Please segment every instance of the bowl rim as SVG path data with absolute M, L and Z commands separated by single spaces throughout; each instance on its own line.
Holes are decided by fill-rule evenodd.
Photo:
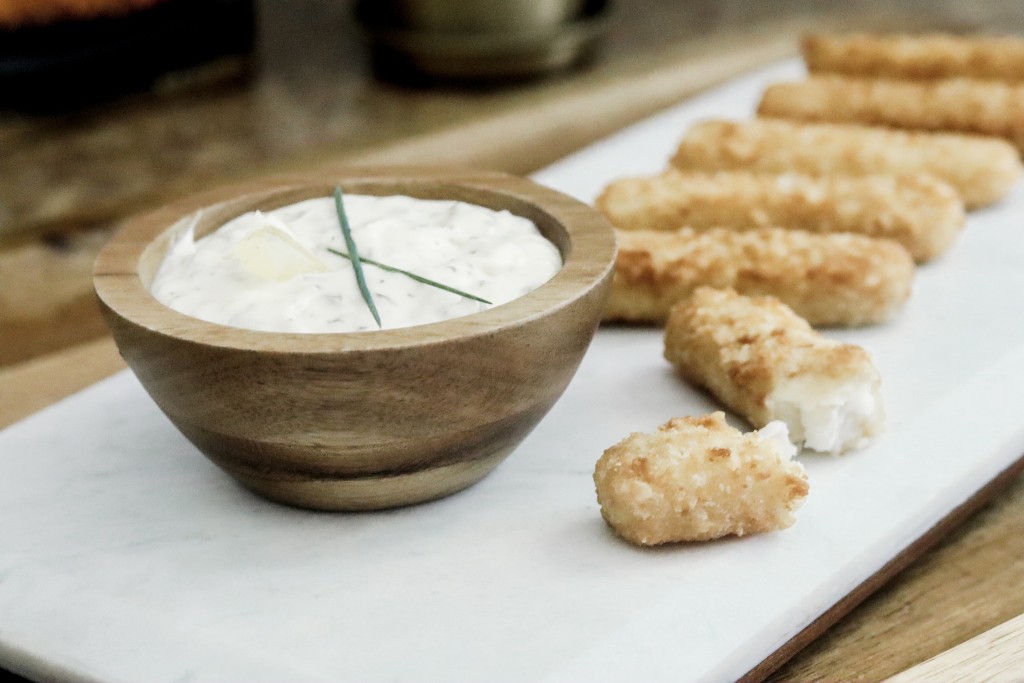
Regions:
M 616 254 L 614 231 L 601 214 L 587 204 L 525 178 L 500 172 L 424 166 L 325 167 L 319 171 L 268 177 L 226 186 L 188 196 L 127 220 L 100 252 L 93 267 L 93 286 L 101 305 L 120 318 L 155 333 L 211 347 L 277 353 L 325 353 L 419 347 L 482 336 L 517 327 L 560 309 L 585 296 L 610 277 Z M 201 210 L 236 202 L 246 205 L 238 214 L 257 208 L 251 201 L 265 202 L 292 192 L 306 192 L 341 185 L 379 187 L 404 185 L 404 189 L 448 186 L 452 189 L 497 196 L 531 208 L 543 217 L 555 221 L 565 232 L 567 240 L 562 267 L 551 279 L 526 295 L 486 310 L 438 322 L 402 328 L 356 332 L 310 333 L 256 331 L 205 321 L 171 309 L 151 295 L 139 272 L 145 249 Z

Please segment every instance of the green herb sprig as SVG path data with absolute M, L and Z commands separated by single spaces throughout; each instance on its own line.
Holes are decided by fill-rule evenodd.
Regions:
M 342 192 L 340 187 L 336 185 L 334 193 L 335 202 L 342 230 L 349 253 L 328 248 L 329 252 L 351 261 L 353 265 L 360 290 L 377 323 L 381 327 L 381 322 L 372 298 L 366 285 L 362 265 L 364 263 L 372 265 L 386 271 L 401 274 L 416 281 L 490 306 L 492 302 L 472 294 L 405 270 L 384 264 L 380 262 L 359 256 L 353 239 L 344 208 Z
M 418 282 L 459 295 L 466 298 L 486 304 L 490 305 L 492 302 L 472 294 L 444 284 L 416 274 L 411 272 L 375 261 L 365 257 L 361 257 L 361 262 L 367 264 L 375 266 L 383 270 L 404 275 Z M 353 259 L 349 254 L 329 248 L 328 251 L 338 256 L 351 260 Z
M 342 231 L 349 253 L 347 257 L 352 262 L 355 275 L 360 292 L 379 328 L 382 327 L 381 319 L 365 280 L 362 264 L 351 231 L 344 207 L 342 191 L 340 186 L 336 186 L 334 192 L 335 205 Z

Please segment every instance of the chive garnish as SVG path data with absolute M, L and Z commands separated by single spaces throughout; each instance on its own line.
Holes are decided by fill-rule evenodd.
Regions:
M 375 266 L 383 270 L 404 275 L 418 282 L 444 290 L 461 296 L 466 298 L 490 305 L 492 302 L 482 298 L 447 285 L 399 268 L 391 266 L 361 256 L 361 262 Z M 347 259 L 352 260 L 351 256 L 343 252 L 328 248 L 328 251 L 334 254 Z
M 380 317 L 366 283 L 361 261 L 350 228 L 344 207 L 341 186 L 336 186 L 334 190 L 335 204 L 341 228 L 349 253 L 347 257 L 352 263 L 358 286 L 367 305 L 379 328 L 383 327 Z

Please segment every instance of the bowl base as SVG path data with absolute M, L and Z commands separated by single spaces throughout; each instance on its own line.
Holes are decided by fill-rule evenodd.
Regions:
M 307 509 L 330 511 L 370 511 L 406 506 L 438 499 L 455 493 L 479 481 L 498 465 L 507 454 L 503 452 L 484 458 L 450 464 L 405 474 L 374 477 L 342 478 L 320 478 L 286 477 L 272 473 L 259 473 L 218 463 L 220 467 L 245 487 L 257 494 L 273 501 Z

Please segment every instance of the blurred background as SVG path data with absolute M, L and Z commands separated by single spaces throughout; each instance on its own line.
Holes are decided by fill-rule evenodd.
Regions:
M 721 80 L 768 61 L 796 54 L 798 37 L 806 31 L 833 29 L 1012 31 L 1024 26 L 1024 2 L 872 1 L 834 3 L 792 0 L 538 0 L 510 1 L 372 0 L 363 4 L 346 0 L 0 0 L 0 367 L 10 366 L 104 335 L 91 290 L 91 260 L 121 218 L 195 190 L 248 177 L 355 161 L 473 165 L 524 174 Z

